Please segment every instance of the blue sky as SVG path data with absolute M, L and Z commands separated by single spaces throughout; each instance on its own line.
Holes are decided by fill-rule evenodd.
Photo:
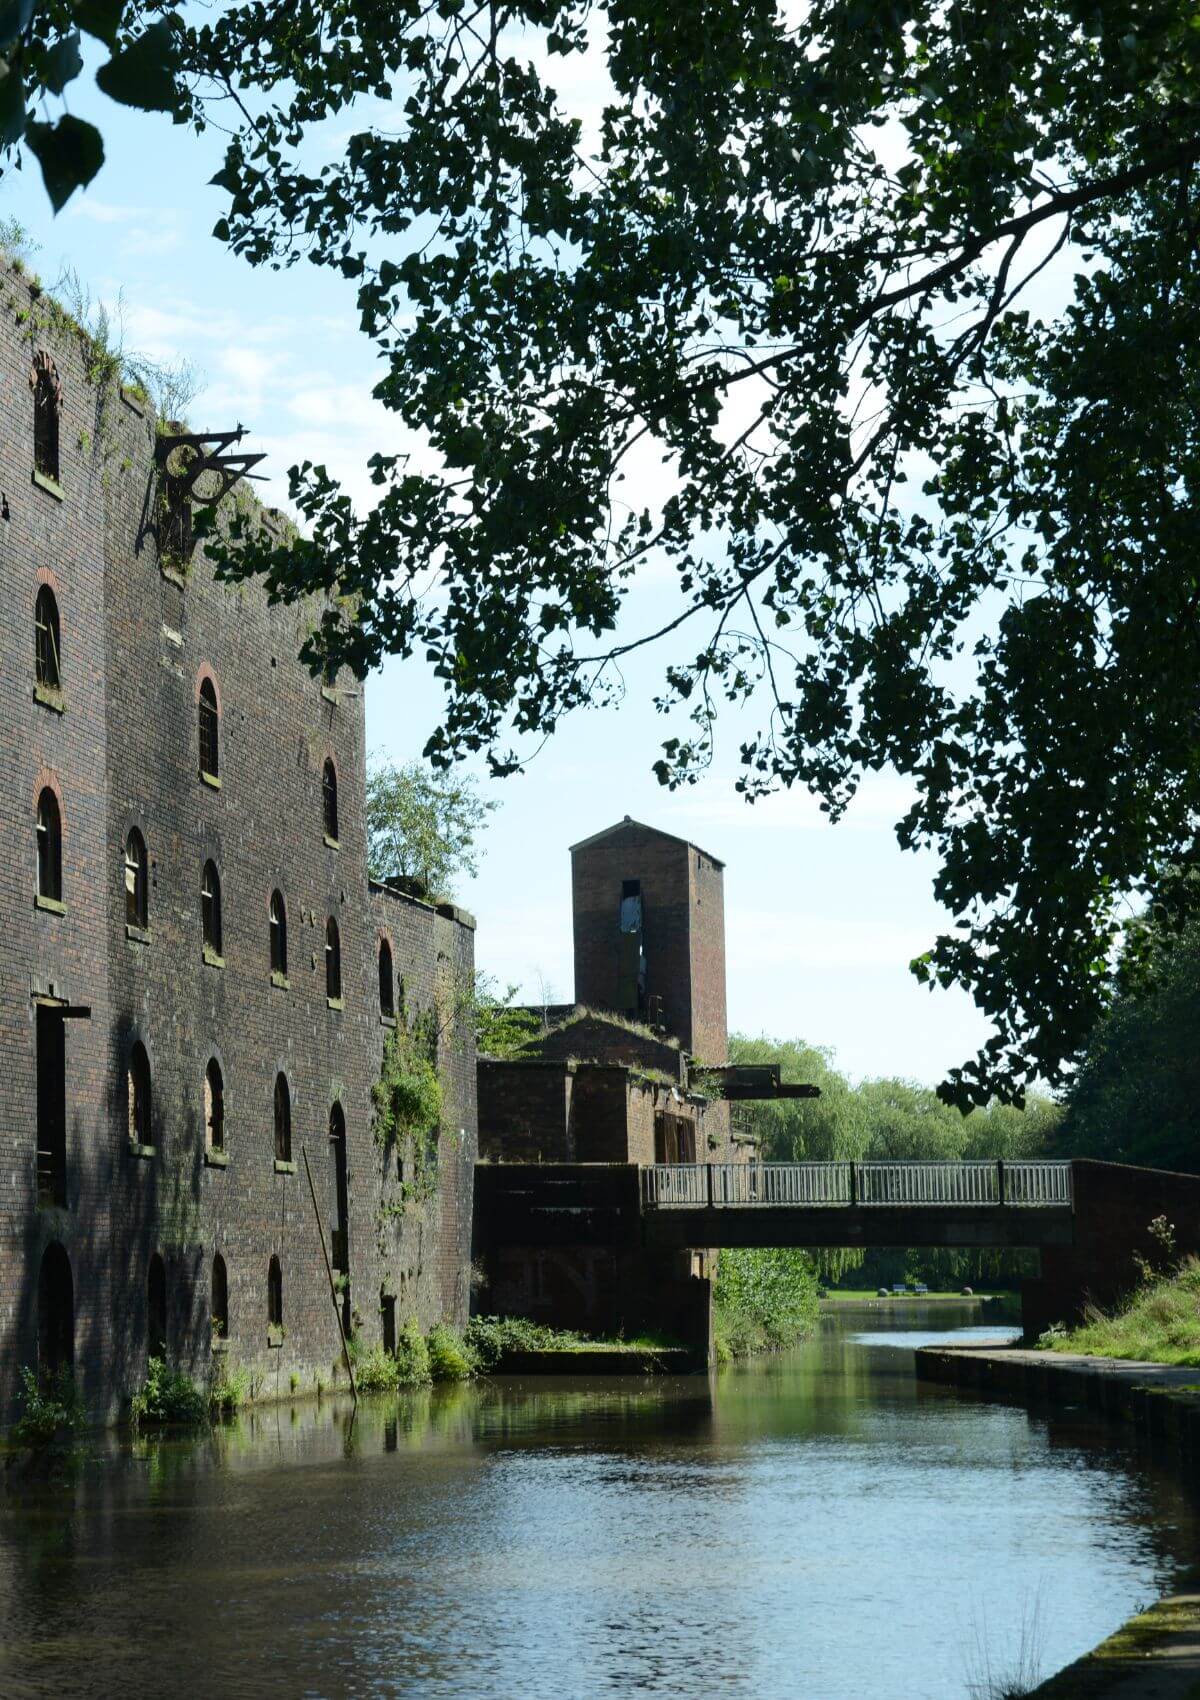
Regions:
M 749 806 L 735 795 L 739 722 L 732 714 L 722 723 L 714 765 L 698 786 L 672 795 L 650 773 L 666 727 L 649 702 L 665 659 L 650 650 L 626 673 L 627 694 L 620 708 L 583 714 L 562 726 L 524 775 L 482 787 L 500 803 L 488 829 L 478 878 L 462 882 L 458 896 L 478 916 L 477 959 L 501 984 L 567 999 L 571 991 L 569 845 L 628 813 L 693 840 L 725 861 L 730 1022 L 733 1027 L 828 1046 L 852 1077 L 891 1074 L 932 1082 L 981 1043 L 988 1026 L 964 993 L 924 991 L 906 966 L 948 920 L 932 898 L 933 859 L 900 852 L 892 827 L 906 806 L 906 791 L 893 775 L 873 777 L 840 825 L 831 828 L 810 798 L 794 793 Z M 403 446 L 404 434 L 369 395 L 380 370 L 359 332 L 351 291 L 342 281 L 303 264 L 285 272 L 253 271 L 210 237 L 223 197 L 205 184 L 220 163 L 221 137 L 198 138 L 155 115 L 134 114 L 76 93 L 71 106 L 101 123 L 109 157 L 96 182 L 53 218 L 34 165 L 4 177 L 0 211 L 19 220 L 41 246 L 33 265 L 49 283 L 66 264 L 110 307 L 123 295 L 126 345 L 162 361 L 186 357 L 204 378 L 189 416 L 201 428 L 250 427 L 249 446 L 267 453 L 265 498 L 285 506 L 287 466 L 300 458 L 326 463 L 358 497 L 369 491 L 364 465 L 371 451 Z M 439 711 L 436 687 L 420 665 L 392 663 L 367 683 L 368 748 L 397 762 L 417 755 Z M 640 593 L 635 617 L 649 620 L 670 595 L 670 587 L 652 580 Z

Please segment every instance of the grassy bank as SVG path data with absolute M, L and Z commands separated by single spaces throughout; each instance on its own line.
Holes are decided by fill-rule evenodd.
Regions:
M 1182 1366 L 1200 1366 L 1200 1259 L 1188 1258 L 1174 1273 L 1144 1282 L 1123 1306 L 1110 1313 L 1090 1311 L 1081 1327 L 1069 1331 L 1051 1330 L 1038 1344 L 1054 1350 Z
M 804 1252 L 786 1248 L 754 1249 L 727 1249 L 720 1252 L 714 1295 L 714 1337 L 717 1362 L 785 1348 L 805 1338 L 815 1327 L 819 1309 L 818 1284 L 812 1260 Z

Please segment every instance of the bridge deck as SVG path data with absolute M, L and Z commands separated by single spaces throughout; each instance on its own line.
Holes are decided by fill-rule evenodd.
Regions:
M 903 1162 L 657 1165 L 640 1171 L 644 1241 L 658 1246 L 961 1246 L 1029 1247 L 1072 1244 L 1074 1235 L 1070 1163 L 1020 1162 L 914 1163 Z

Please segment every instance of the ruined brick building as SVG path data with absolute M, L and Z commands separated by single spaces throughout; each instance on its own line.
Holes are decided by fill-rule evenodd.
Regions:
M 476 1182 L 476 1247 L 487 1278 L 488 1307 L 561 1325 L 631 1332 L 652 1329 L 694 1340 L 706 1335 L 714 1257 L 703 1248 L 649 1254 L 632 1233 L 626 1245 L 613 1244 L 606 1228 L 593 1243 L 575 1229 L 586 1221 L 589 1207 L 577 1203 L 607 1183 L 594 1172 L 572 1174 L 575 1165 L 612 1165 L 613 1210 L 631 1215 L 621 1203 L 622 1167 L 637 1188 L 632 1166 L 747 1161 L 752 1149 L 731 1134 L 729 1099 L 779 1095 L 779 1069 L 738 1069 L 727 1064 L 723 864 L 694 843 L 627 819 L 571 847 L 576 1002 L 542 1012 L 544 1031 L 517 1058 L 479 1058 L 480 1167 Z M 562 1184 L 562 1244 L 531 1243 L 522 1237 L 529 1207 L 544 1229 L 548 1197 Z
M 4 1161 L 0 1175 L 0 1413 L 11 1414 L 20 1366 L 69 1364 L 94 1415 L 117 1415 L 156 1349 L 202 1376 L 218 1352 L 250 1371 L 268 1393 L 330 1380 L 340 1351 L 337 1318 L 302 1155 L 307 1154 L 342 1307 L 369 1342 L 387 1339 L 400 1317 L 465 1319 L 476 1118 L 473 1038 L 459 991 L 473 976 L 472 920 L 450 906 L 435 907 L 369 883 L 364 808 L 364 702 L 354 679 L 316 680 L 297 659 L 311 610 L 270 606 L 259 587 L 221 585 L 188 534 L 191 504 L 246 470 L 230 436 L 193 439 L 183 459 L 140 397 L 96 372 L 91 344 L 23 275 L 0 269 L 0 678 L 6 704 L 8 782 L 3 791 L 2 982 Z M 446 1106 L 434 1188 L 413 1201 L 396 1157 L 373 1140 L 371 1093 L 389 1031 L 413 1012 L 430 1012 Z M 268 528 L 282 523 L 252 503 L 243 484 L 227 496 Z

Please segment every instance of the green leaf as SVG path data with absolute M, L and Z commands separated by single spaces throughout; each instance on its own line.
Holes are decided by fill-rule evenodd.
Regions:
M 103 163 L 104 151 L 100 133 L 94 126 L 71 115 L 65 115 L 53 125 L 39 122 L 29 122 L 26 131 L 28 145 L 40 164 L 47 193 L 57 213 L 76 189 L 90 182 Z
M 174 74 L 178 65 L 178 54 L 170 23 L 161 21 L 150 27 L 123 49 L 114 53 L 109 62 L 97 71 L 96 82 L 103 92 L 119 103 L 147 110 L 172 111 L 179 97 Z
M 67 83 L 79 75 L 82 65 L 78 33 L 72 32 L 54 45 L 47 53 L 43 62 L 43 80 L 46 87 L 54 94 L 61 94 Z
M 110 45 L 115 41 L 126 7 L 126 0 L 77 0 L 73 9 L 77 25 L 89 34 Z
M 25 131 L 26 115 L 23 82 L 19 72 L 6 68 L 4 75 L 0 79 L 0 147 L 10 147 L 18 141 Z
M 8 46 L 26 31 L 33 16 L 35 0 L 0 0 L 0 45 Z

